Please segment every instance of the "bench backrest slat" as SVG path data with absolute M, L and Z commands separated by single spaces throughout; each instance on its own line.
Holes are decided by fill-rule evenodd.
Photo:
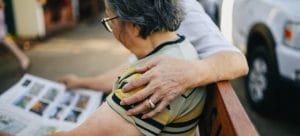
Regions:
M 257 136 L 259 135 L 256 130 L 252 124 L 240 102 L 233 89 L 231 85 L 228 81 L 224 81 L 208 86 L 207 92 L 208 94 L 204 111 L 200 119 L 199 127 L 201 136 Z

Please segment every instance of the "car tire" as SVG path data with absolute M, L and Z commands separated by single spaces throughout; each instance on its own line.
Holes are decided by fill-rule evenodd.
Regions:
M 278 87 L 278 73 L 276 67 L 276 63 L 275 58 L 273 53 L 272 55 L 272 51 L 268 50 L 267 46 L 261 45 L 260 45 L 253 49 L 252 49 L 248 56 L 249 69 L 249 73 L 246 77 L 245 83 L 246 87 L 246 91 L 248 99 L 252 107 L 257 111 L 263 113 L 270 113 L 275 110 L 276 110 L 277 107 L 276 94 Z

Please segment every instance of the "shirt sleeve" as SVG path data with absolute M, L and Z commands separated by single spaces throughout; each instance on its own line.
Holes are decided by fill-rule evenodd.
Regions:
M 203 8 L 200 3 L 195 0 L 182 0 L 181 4 L 185 13 L 185 17 L 180 27 L 177 32 L 178 33 L 186 36 L 186 37 L 193 45 L 196 48 L 199 58 L 204 58 L 221 51 L 231 51 L 240 52 L 240 50 L 236 48 L 236 47 L 229 43 L 221 33 L 218 28 L 209 17 L 205 12 Z

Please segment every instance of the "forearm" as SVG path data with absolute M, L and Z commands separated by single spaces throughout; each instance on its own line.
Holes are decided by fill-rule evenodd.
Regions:
M 125 64 L 111 70 L 104 74 L 94 77 L 90 77 L 81 79 L 80 83 L 83 88 L 87 88 L 95 90 L 101 90 L 101 91 L 109 93 L 112 89 L 113 85 L 114 82 L 117 78 L 124 70 L 129 65 Z
M 248 65 L 246 59 L 244 55 L 238 52 L 228 51 L 223 51 L 225 52 L 220 52 L 210 56 L 204 59 L 195 61 L 195 67 L 197 71 L 197 75 L 199 75 L 196 81 L 192 86 L 194 87 L 206 85 L 212 83 L 219 81 L 226 80 L 231 80 L 242 76 L 247 74 L 248 72 Z

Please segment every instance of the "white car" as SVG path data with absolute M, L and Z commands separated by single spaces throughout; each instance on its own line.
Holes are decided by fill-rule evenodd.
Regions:
M 250 102 L 255 109 L 259 111 L 265 111 L 276 106 L 275 102 L 278 101 L 277 97 L 289 90 L 282 90 L 286 85 L 298 87 L 300 86 L 300 0 L 235 0 L 233 11 L 233 38 L 234 44 L 240 48 L 246 55 L 248 60 L 250 71 L 245 81 L 246 89 Z M 299 91 L 300 89 L 295 89 Z

